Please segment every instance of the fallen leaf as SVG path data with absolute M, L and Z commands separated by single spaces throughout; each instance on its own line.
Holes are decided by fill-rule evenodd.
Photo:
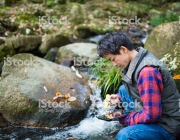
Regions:
M 58 91 L 56 92 L 56 96 L 60 95 L 61 93 L 62 92 Z
M 27 73 L 29 71 L 25 69 L 24 72 Z
M 68 98 L 68 102 L 69 100 L 71 102 L 76 100 L 76 97 L 70 96 L 72 97 Z
M 67 95 L 66 93 L 64 96 L 65 99 L 68 99 L 69 97 L 68 93 Z
M 176 75 L 172 78 L 176 80 L 179 79 L 180 79 L 180 74 Z
M 45 87 L 47 86 L 44 86 L 44 90 L 47 92 L 48 92 L 47 88 Z

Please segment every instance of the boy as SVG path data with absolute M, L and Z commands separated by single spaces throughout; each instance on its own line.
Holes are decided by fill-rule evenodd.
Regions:
M 114 32 L 104 36 L 99 42 L 98 45 L 98 53 L 100 57 L 103 57 L 111 61 L 112 61 L 113 65 L 123 68 L 123 76 L 122 78 L 123 86 L 121 86 L 117 95 L 111 95 L 110 104 L 115 104 L 120 101 L 129 103 L 136 100 L 139 108 L 137 110 L 136 106 L 130 106 L 125 109 L 134 110 L 128 116 L 119 120 L 123 125 L 129 126 L 120 130 L 116 137 L 119 140 L 133 139 L 138 140 L 146 139 L 151 140 L 175 140 L 180 131 L 180 118 L 179 105 L 180 95 L 176 87 L 176 85 L 173 79 L 165 65 L 154 56 L 145 49 L 141 47 L 137 48 L 137 50 L 134 50 L 131 42 L 126 36 L 119 32 Z M 113 116 L 123 113 L 119 112 L 117 113 L 113 113 Z

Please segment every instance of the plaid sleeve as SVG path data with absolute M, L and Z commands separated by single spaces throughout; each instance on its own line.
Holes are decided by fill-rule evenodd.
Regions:
M 126 117 L 127 118 L 120 119 L 120 123 L 127 125 L 133 125 L 143 123 L 147 123 L 154 122 L 160 118 L 162 114 L 161 96 L 163 89 L 163 85 L 162 76 L 160 72 L 155 68 L 151 66 L 145 66 L 140 72 L 138 79 L 138 88 L 140 97 L 143 103 L 143 110 L 142 110 L 138 112 L 133 112 Z

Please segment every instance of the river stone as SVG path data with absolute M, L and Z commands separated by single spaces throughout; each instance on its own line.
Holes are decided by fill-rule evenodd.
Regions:
M 180 41 L 178 42 L 173 46 L 171 47 L 175 49 L 172 49 L 166 54 L 164 56 L 161 60 L 168 68 L 172 76 L 174 76 L 180 74 Z M 180 93 L 180 80 L 175 80 L 177 87 Z
M 1 113 L 0 116 L 0 128 L 5 127 L 8 125 L 7 122 L 2 115 Z
M 88 61 L 90 65 L 94 60 L 96 60 L 98 58 L 97 51 L 97 45 L 92 43 L 75 43 L 71 44 L 64 46 L 60 48 L 59 48 L 56 58 L 55 62 L 57 63 L 61 63 L 64 60 L 72 60 L 74 61 L 74 65 L 76 66 L 80 65 L 86 61 Z
M 77 77 L 73 71 L 69 67 L 61 66 L 41 58 L 33 56 L 34 55 L 23 53 L 25 54 L 18 54 L 13 56 L 11 60 L 9 60 L 4 64 L 2 73 L 2 77 L 0 81 L 0 112 L 7 121 L 15 125 L 29 126 L 38 127 L 61 127 L 65 126 L 74 125 L 80 122 L 86 115 L 89 105 L 90 104 L 86 104 L 89 100 L 89 96 L 91 91 L 87 82 L 89 77 L 84 74 L 82 79 Z M 46 102 L 52 103 L 57 91 L 60 91 L 63 95 L 67 93 L 77 98 L 77 100 L 73 102 L 67 102 L 67 99 L 63 99 L 59 102 L 61 106 L 57 108 L 49 107 Z M 54 107 L 58 107 L 56 103 L 53 103 Z M 48 91 L 46 93 L 45 87 Z
M 176 44 L 179 40 L 180 42 L 180 37 L 179 32 L 180 34 L 180 29 L 179 22 L 171 22 L 169 23 L 165 23 L 160 25 L 153 29 L 153 30 L 147 38 L 146 42 L 144 47 L 149 50 L 149 52 L 153 53 L 154 55 L 160 59 L 166 54 L 170 51 L 174 49 L 173 46 L 174 48 L 175 42 Z
M 71 43 L 71 42 L 68 38 L 64 36 L 60 33 L 56 33 L 56 34 L 46 36 L 43 40 L 43 42 L 40 47 L 39 50 L 42 54 L 46 54 L 50 49 L 55 47 L 59 48 L 60 47 Z
M 8 46 L 13 47 L 17 52 L 17 53 L 30 51 L 40 46 L 40 45 L 42 41 L 42 37 L 40 36 L 22 36 L 18 37 L 11 37 L 6 39 L 5 45 Z
M 44 57 L 44 59 L 54 62 L 56 57 L 57 51 L 58 53 L 58 48 L 51 48 L 48 52 Z

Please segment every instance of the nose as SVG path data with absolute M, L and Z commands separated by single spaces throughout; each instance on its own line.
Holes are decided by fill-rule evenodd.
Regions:
M 113 65 L 116 66 L 118 65 L 116 63 L 112 61 Z

